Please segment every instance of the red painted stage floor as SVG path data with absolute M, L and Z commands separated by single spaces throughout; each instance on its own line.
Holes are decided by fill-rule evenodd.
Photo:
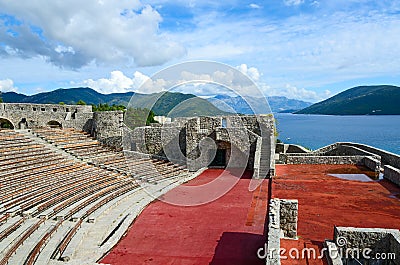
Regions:
M 258 249 L 265 244 L 264 225 L 267 208 L 269 180 L 265 180 L 261 186 L 252 193 L 248 189 L 251 174 L 247 171 L 234 188 L 217 200 L 197 207 L 179 207 L 157 201 L 149 205 L 137 219 L 121 242 L 103 259 L 101 263 L 118 264 L 230 264 L 265 264 L 265 261 L 258 259 L 256 255 Z M 288 249 L 297 248 L 300 252 L 305 248 L 314 248 L 318 254 L 325 239 L 332 239 L 334 226 L 345 226 L 400 229 L 400 189 L 386 180 L 366 182 L 336 178 L 329 174 L 347 174 L 343 177 L 356 177 L 360 174 L 370 174 L 374 173 L 361 168 L 347 165 L 276 165 L 277 175 L 272 184 L 272 197 L 284 199 L 299 199 L 298 240 L 281 240 L 281 247 Z M 210 182 L 220 174 L 221 170 L 209 169 L 185 186 L 195 186 Z M 327 264 L 323 259 L 293 259 L 281 260 L 282 264 Z
M 264 180 L 261 186 L 252 193 L 248 189 L 251 176 L 251 172 L 247 172 L 231 190 L 223 196 L 212 202 L 203 205 L 190 207 L 176 206 L 157 201 L 146 207 L 131 227 L 127 234 L 118 244 L 101 262 L 118 265 L 137 264 L 160 264 L 164 265 L 171 264 L 204 264 L 220 265 L 227 264 L 231 265 L 264 264 L 266 262 L 257 258 L 257 249 L 263 247 L 266 240 L 264 234 L 264 228 L 268 197 L 268 186 L 269 180 Z M 214 180 L 223 170 L 210 169 L 185 185 L 190 186 L 200 185 Z
M 329 174 L 344 174 L 350 176 L 357 174 L 374 174 L 366 169 L 350 165 L 276 165 L 276 177 L 273 182 L 272 191 L 272 197 L 284 199 L 299 199 L 299 209 L 298 232 L 299 240 L 281 240 L 281 246 L 289 250 L 293 247 L 300 249 L 313 248 L 320 250 L 325 239 L 332 239 L 334 226 L 339 226 L 373 228 L 387 228 L 400 229 L 400 189 L 386 180 L 365 182 L 341 179 L 332 176 Z M 317 259 L 307 260 L 303 259 L 295 260 L 290 258 L 282 261 L 282 265 L 288 264 L 327 264 Z

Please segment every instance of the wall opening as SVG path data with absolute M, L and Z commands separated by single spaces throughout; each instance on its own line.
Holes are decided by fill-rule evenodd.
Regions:
M 0 129 L 14 129 L 14 126 L 11 121 L 7 120 L 9 119 L 0 118 Z
M 61 122 L 60 124 L 59 122 L 52 120 L 54 121 L 49 121 L 47 124 L 48 127 L 53 128 L 62 128 Z
M 226 118 L 222 118 L 221 127 L 223 128 L 227 128 L 227 119 Z
M 225 167 L 226 165 L 226 149 L 217 149 L 216 152 L 215 156 L 213 160 L 210 164 L 209 166 L 212 167 Z
M 209 167 L 220 168 L 226 168 L 227 164 L 228 165 L 231 153 L 231 145 L 229 142 L 223 141 L 216 141 L 217 148 L 216 153 L 212 161 L 209 166 Z
M 18 128 L 21 129 L 26 129 L 28 128 L 28 124 L 26 118 L 22 118 L 20 122 L 18 124 Z

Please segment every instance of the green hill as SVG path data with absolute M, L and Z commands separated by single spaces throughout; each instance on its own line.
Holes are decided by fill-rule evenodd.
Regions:
M 66 104 L 76 104 L 80 99 L 87 104 L 91 104 L 95 105 L 107 103 L 109 105 L 121 105 L 135 107 L 152 109 L 155 114 L 167 116 L 171 112 L 169 116 L 173 117 L 180 116 L 191 116 L 195 113 L 198 115 L 220 115 L 227 114 L 207 101 L 190 94 L 167 92 L 162 94 L 158 93 L 148 94 L 143 94 L 131 92 L 123 93 L 102 94 L 90 88 L 70 88 L 68 89 L 59 89 L 49 92 L 40 93 L 30 96 L 13 92 L 2 93 L 1 96 L 4 102 L 9 103 L 26 103 L 49 104 L 56 104 L 63 102 Z M 182 102 L 186 102 L 183 109 L 181 105 Z M 180 109 L 174 109 L 179 105 Z M 154 106 L 151 105 L 155 102 Z
M 298 114 L 313 114 L 336 115 L 400 115 L 400 87 L 388 85 L 380 85 L 378 86 L 361 86 L 352 88 L 338 94 L 328 99 L 310 106 L 295 113 Z
M 87 104 L 92 104 L 107 103 L 110 105 L 114 104 L 119 105 L 126 105 L 129 101 L 132 96 L 133 96 L 134 92 L 123 93 L 105 94 L 101 94 L 90 88 L 71 88 L 67 89 L 57 89 L 53 91 L 40 93 L 31 96 L 27 96 L 22 94 L 11 92 L 2 93 L 2 97 L 4 102 L 13 103 L 26 103 L 49 104 L 58 104 L 59 102 L 63 102 L 66 104 L 75 104 L 77 101 L 82 100 Z

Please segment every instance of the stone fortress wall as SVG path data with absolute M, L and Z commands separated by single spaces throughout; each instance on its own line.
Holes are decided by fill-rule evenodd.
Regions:
M 46 127 L 49 122 L 56 122 L 65 127 L 83 129 L 91 125 L 85 123 L 91 122 L 89 120 L 93 118 L 92 107 L 84 105 L 67 105 L 45 104 L 34 104 L 20 103 L 16 104 L 12 103 L 0 103 L 0 117 L 9 120 L 13 125 L 15 129 L 22 129 L 42 127 Z
M 112 147 L 120 147 L 122 138 L 123 116 L 123 111 L 92 112 L 92 106 L 88 105 L 68 105 L 46 104 L 14 103 L 0 103 L 0 119 L 4 119 L 9 121 L 13 125 L 14 129 L 30 129 L 51 126 L 58 126 L 64 128 L 72 128 L 84 131 L 89 133 L 101 142 Z
M 15 129 L 31 129 L 50 126 L 64 128 L 72 128 L 87 132 L 104 144 L 112 147 L 149 155 L 159 158 L 166 158 L 172 162 L 186 165 L 189 170 L 196 171 L 211 164 L 218 167 L 244 168 L 254 170 L 255 178 L 263 178 L 274 175 L 274 154 L 275 148 L 274 121 L 272 115 L 257 115 L 177 118 L 172 123 L 154 124 L 150 126 L 139 127 L 132 131 L 124 123 L 124 116 L 122 111 L 93 112 L 91 106 L 80 105 L 35 104 L 21 103 L 0 103 L 0 119 L 9 120 Z M 201 151 L 203 141 L 208 141 L 214 148 L 205 152 Z M 220 161 L 215 161 L 216 155 Z
M 259 178 L 263 178 L 274 175 L 274 155 L 275 147 L 274 124 L 272 115 L 246 115 L 242 116 L 225 116 L 209 117 L 205 116 L 188 118 L 177 118 L 171 123 L 167 123 L 162 125 L 158 124 L 136 128 L 124 137 L 130 139 L 124 143 L 124 149 L 131 148 L 132 151 L 154 155 L 158 157 L 164 157 L 173 162 L 186 164 L 189 170 L 194 171 L 207 166 L 238 168 L 246 168 L 254 171 L 254 177 Z M 133 144 L 129 143 L 131 139 Z

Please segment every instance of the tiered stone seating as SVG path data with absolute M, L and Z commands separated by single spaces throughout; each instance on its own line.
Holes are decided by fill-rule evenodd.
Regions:
M 125 174 L 139 180 L 149 182 L 156 182 L 164 179 L 173 178 L 180 176 L 185 176 L 189 173 L 184 166 L 180 166 L 163 160 L 151 159 L 137 159 L 124 156 L 123 152 L 117 150 L 113 150 L 107 147 L 101 145 L 98 141 L 93 139 L 86 133 L 71 129 L 51 129 L 47 128 L 35 130 L 35 133 L 40 137 L 72 154 L 78 158 L 98 166 Z
M 63 222 L 68 220 L 79 210 L 90 205 L 92 210 L 82 217 L 82 221 L 110 198 L 116 198 L 126 192 L 140 187 L 132 178 L 94 166 L 72 160 L 72 159 L 33 141 L 24 135 L 13 131 L 1 130 L 0 136 L 0 242 L 9 237 L 15 238 L 2 252 L 0 256 L 0 265 L 6 264 L 22 244 L 45 223 L 45 220 L 53 218 L 63 210 L 73 206 L 64 217 L 37 242 L 26 260 L 26 264 L 33 264 L 41 250 L 48 240 Z M 38 215 L 39 219 L 22 232 L 18 230 L 29 218 L 36 218 Z M 8 222 L 9 216 L 22 216 L 14 219 L 12 222 Z M 48 214 L 43 215 L 44 211 Z
M 66 234 L 59 238 L 59 246 L 54 246 L 54 258 L 60 258 L 70 242 L 85 221 L 99 209 L 115 204 L 123 197 L 140 190 L 139 180 L 155 184 L 167 180 L 175 182 L 181 178 L 187 176 L 188 172 L 183 166 L 175 165 L 167 161 L 147 158 L 138 159 L 125 157 L 121 150 L 115 150 L 105 147 L 85 133 L 71 129 L 38 129 L 33 132 L 44 140 L 39 140 L 34 136 L 26 133 L 9 130 L 0 130 L 0 265 L 10 263 L 16 263 L 34 264 L 51 237 L 58 235 L 57 231 L 67 222 L 71 221 L 76 222 Z

